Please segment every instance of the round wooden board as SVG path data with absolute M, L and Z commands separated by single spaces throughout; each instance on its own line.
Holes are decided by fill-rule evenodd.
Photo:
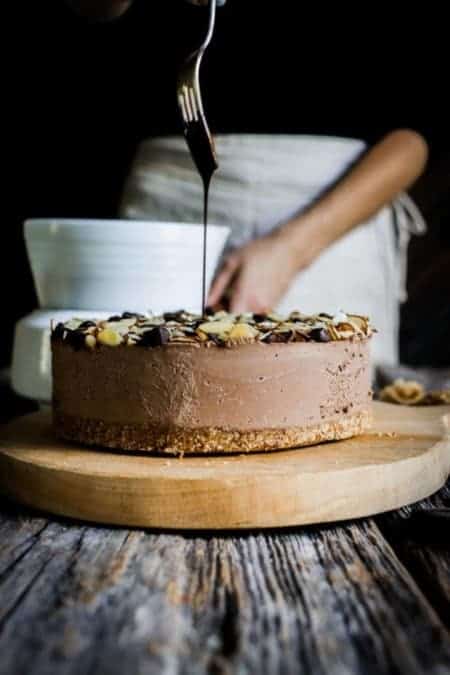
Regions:
M 375 425 L 371 433 L 354 439 L 294 450 L 270 453 L 221 457 L 169 458 L 86 449 L 58 441 L 52 434 L 49 413 L 41 412 L 18 419 L 0 432 L 0 490 L 9 497 L 38 509 L 78 519 L 111 524 L 171 529 L 223 529 L 268 528 L 335 521 L 366 516 L 397 508 L 424 498 L 442 487 L 450 472 L 450 406 L 411 408 L 374 403 Z

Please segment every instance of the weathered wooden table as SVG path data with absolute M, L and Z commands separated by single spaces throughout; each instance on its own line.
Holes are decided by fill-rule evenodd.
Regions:
M 284 531 L 204 536 L 96 527 L 45 516 L 0 500 L 0 675 L 110 675 L 232 673 L 257 675 L 301 673 L 324 674 L 450 674 L 450 529 L 447 510 L 436 520 L 422 514 L 434 508 L 450 508 L 450 483 L 437 495 L 413 507 L 360 522 Z

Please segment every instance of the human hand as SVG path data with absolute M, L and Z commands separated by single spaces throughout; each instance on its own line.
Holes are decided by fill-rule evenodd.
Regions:
M 229 312 L 240 313 L 247 311 L 262 313 L 274 309 L 289 287 L 296 274 L 310 263 L 313 257 L 307 243 L 301 253 L 293 244 L 289 231 L 280 230 L 276 232 L 256 240 L 230 254 L 215 279 L 208 298 L 208 304 L 214 308 L 225 296 L 229 301 Z

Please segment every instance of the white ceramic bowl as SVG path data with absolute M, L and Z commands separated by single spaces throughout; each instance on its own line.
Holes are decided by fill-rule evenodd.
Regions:
M 69 310 L 38 310 L 23 318 L 16 324 L 11 373 L 12 388 L 20 395 L 37 400 L 42 403 L 50 403 L 52 394 L 51 349 L 50 340 L 50 327 L 52 319 L 55 323 L 64 322 L 75 317 L 84 318 L 108 318 L 109 312 Z
M 194 224 L 125 220 L 76 220 L 55 218 L 27 220 L 25 224 L 25 239 L 40 305 L 45 308 L 115 311 L 152 311 L 156 313 L 184 308 L 193 312 L 201 309 L 203 226 Z M 229 227 L 210 225 L 208 229 L 207 264 L 207 283 L 211 283 L 213 275 L 229 234 Z

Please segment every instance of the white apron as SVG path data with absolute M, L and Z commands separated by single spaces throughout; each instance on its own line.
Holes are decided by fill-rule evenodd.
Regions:
M 212 182 L 210 196 L 210 223 L 229 225 L 232 231 L 227 250 L 241 246 L 256 237 L 266 234 L 305 208 L 342 175 L 365 149 L 365 144 L 359 140 L 313 136 L 232 135 L 215 137 L 220 167 Z M 369 315 L 378 332 L 373 344 L 374 362 L 395 365 L 398 361 L 399 305 L 405 294 L 406 265 L 406 250 L 410 234 L 424 231 L 425 226 L 420 215 L 407 195 L 401 195 L 392 206 L 384 208 L 369 221 L 362 224 L 327 249 L 306 269 L 297 276 L 277 309 L 283 313 L 298 309 L 308 313 L 346 311 Z M 169 137 L 148 140 L 141 144 L 125 187 L 121 210 L 122 217 L 201 223 L 203 206 L 201 182 L 182 138 Z

